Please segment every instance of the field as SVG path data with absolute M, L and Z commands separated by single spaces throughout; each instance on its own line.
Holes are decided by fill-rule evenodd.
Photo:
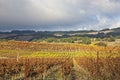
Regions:
M 12 41 L 0 41 L 0 80 L 119 80 L 120 78 L 120 47 L 114 46 L 109 46 L 103 47 L 91 45 L 87 45 L 74 43 L 46 43 L 32 42 L 18 41 L 14 41 L 10 40 Z

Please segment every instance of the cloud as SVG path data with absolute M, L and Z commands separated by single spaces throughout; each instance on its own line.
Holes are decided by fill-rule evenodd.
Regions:
M 114 27 L 119 27 L 118 23 L 120 23 L 120 10 L 119 12 L 120 5 L 120 1 L 118 0 L 0 0 L 0 30 L 6 30 L 21 29 L 25 29 L 44 30 L 70 30 L 89 29 L 100 29 Z

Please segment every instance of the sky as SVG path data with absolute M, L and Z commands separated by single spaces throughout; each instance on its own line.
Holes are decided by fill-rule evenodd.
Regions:
M 113 28 L 120 27 L 120 0 L 0 0 L 0 31 L 20 30 L 27 30 L 46 31 L 57 31 L 82 30 L 96 30 L 108 28 Z

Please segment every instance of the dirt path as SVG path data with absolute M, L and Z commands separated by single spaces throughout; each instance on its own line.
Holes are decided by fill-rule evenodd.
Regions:
M 76 76 L 76 80 L 92 80 L 92 77 L 91 77 L 89 72 L 82 67 L 78 65 L 78 64 L 75 59 L 76 58 L 72 58 L 73 64 L 73 68 L 75 72 L 74 75 Z

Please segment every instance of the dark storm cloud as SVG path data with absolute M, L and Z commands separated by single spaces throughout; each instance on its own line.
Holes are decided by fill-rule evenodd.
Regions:
M 120 1 L 118 0 L 0 0 L 0 30 L 6 30 L 21 29 L 25 29 L 44 30 L 70 30 L 89 29 L 97 29 L 108 28 L 119 27 L 120 25 L 120 9 L 119 11 L 120 5 Z

